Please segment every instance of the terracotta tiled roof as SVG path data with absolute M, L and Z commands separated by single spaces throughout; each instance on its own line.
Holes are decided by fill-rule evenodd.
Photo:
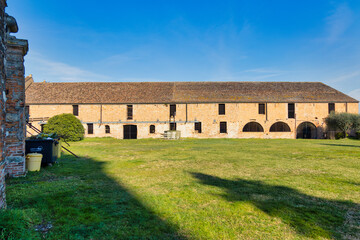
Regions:
M 140 82 L 88 82 L 66 83 L 32 83 L 26 92 L 26 104 L 72 104 L 109 103 L 113 104 L 118 103 L 194 103 L 247 102 L 352 102 L 358 102 L 357 100 L 346 95 L 320 82 Z

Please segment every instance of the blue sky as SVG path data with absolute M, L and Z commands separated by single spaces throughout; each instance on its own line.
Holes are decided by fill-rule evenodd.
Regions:
M 212 0 L 130 0 L 126 1 L 116 0 L 64 0 L 60 1 L 50 0 L 9 0 L 7 12 L 17 19 L 20 31 L 15 36 L 29 40 L 30 50 L 25 59 L 26 74 L 33 74 L 35 81 L 61 81 L 321 81 L 360 100 L 360 0 L 343 1 L 307 0 L 298 1 L 280 0 L 222 1 Z

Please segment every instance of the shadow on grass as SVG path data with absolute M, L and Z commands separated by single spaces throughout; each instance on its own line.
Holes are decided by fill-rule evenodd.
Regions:
M 20 238 L 27 239 L 37 239 L 41 237 L 48 239 L 187 239 L 178 232 L 178 228 L 159 218 L 154 212 L 144 205 L 120 183 L 107 176 L 103 168 L 104 163 L 88 158 L 75 159 L 71 156 L 64 156 L 59 162 L 52 167 L 42 169 L 40 173 L 29 173 L 26 178 L 18 179 L 8 179 L 7 184 L 7 193 L 8 211 L 20 211 L 23 217 L 22 221 L 27 218 L 29 232 Z M 16 233 L 13 233 L 14 239 L 16 239 Z M 40 229 L 36 233 L 35 228 Z
M 341 147 L 351 147 L 360 148 L 360 145 L 351 145 L 337 144 L 324 143 L 320 143 L 320 145 L 334 146 Z
M 223 188 L 227 193 L 221 196 L 231 202 L 238 201 L 249 202 L 270 216 L 281 218 L 284 223 L 288 224 L 295 229 L 297 233 L 307 237 L 314 238 L 322 237 L 329 238 L 341 238 L 345 235 L 353 239 L 357 239 L 360 235 L 357 220 L 360 216 L 358 212 L 360 209 L 360 205 L 349 202 L 341 201 L 333 201 L 310 196 L 288 187 L 272 185 L 267 184 L 260 181 L 253 181 L 241 179 L 233 180 L 229 180 L 201 173 L 191 173 L 193 177 L 199 180 L 203 184 Z

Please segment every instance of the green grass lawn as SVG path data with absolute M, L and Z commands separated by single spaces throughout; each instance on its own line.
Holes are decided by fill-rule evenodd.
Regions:
M 0 231 L 0 236 L 18 239 L 217 239 L 360 239 L 360 140 L 323 140 L 199 139 L 172 141 L 147 139 L 143 140 L 120 140 L 105 138 L 101 139 L 87 139 L 81 142 L 71 144 L 71 150 L 82 157 L 78 159 L 64 154 L 57 165 L 43 169 L 38 173 L 30 173 L 24 178 L 7 180 L 7 192 L 8 210 L 0 212 L 0 228 L 9 227 Z

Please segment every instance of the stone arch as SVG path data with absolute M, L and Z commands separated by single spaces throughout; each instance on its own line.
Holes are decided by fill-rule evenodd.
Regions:
M 264 130 L 260 123 L 254 122 L 250 122 L 246 124 L 243 128 L 243 132 L 264 132 Z
M 291 130 L 288 124 L 283 122 L 277 122 L 273 124 L 270 128 L 270 132 L 291 132 Z
M 302 122 L 297 128 L 297 138 L 308 139 L 316 139 L 317 137 L 317 128 L 314 123 L 308 122 Z

